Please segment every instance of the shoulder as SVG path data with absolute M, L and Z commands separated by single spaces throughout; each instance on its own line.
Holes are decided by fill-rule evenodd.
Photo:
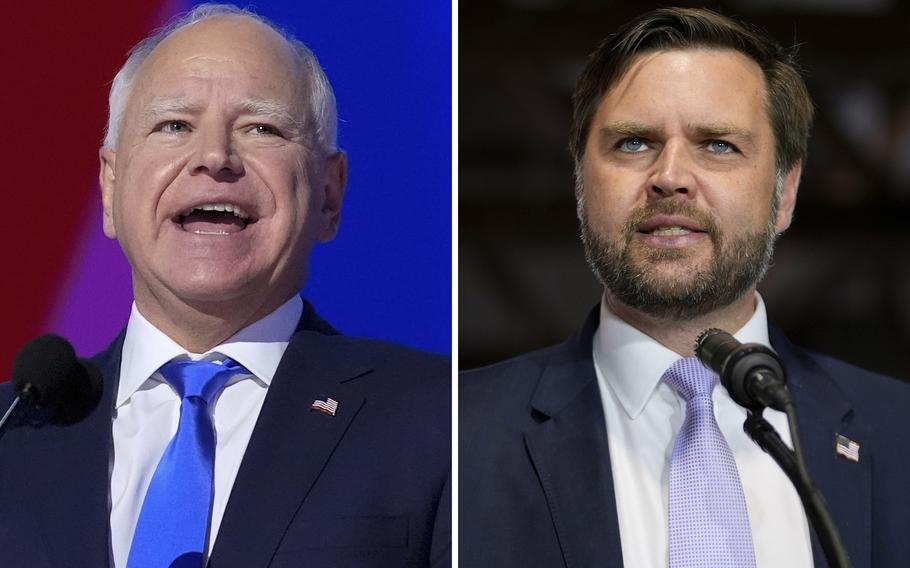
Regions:
M 303 331 L 296 333 L 286 351 L 282 362 L 312 372 L 354 378 L 362 391 L 390 404 L 409 401 L 424 408 L 415 410 L 451 408 L 452 360 L 447 356 L 426 352 L 385 341 Z
M 381 340 L 359 338 L 339 335 L 334 337 L 338 343 L 339 348 L 355 356 L 370 360 L 375 364 L 387 368 L 397 367 L 437 374 L 441 373 L 451 377 L 451 358 L 446 355 L 436 354 Z
M 428 376 L 444 376 L 451 379 L 451 357 L 423 351 L 387 341 L 338 335 L 310 335 L 308 337 L 296 338 L 306 342 L 318 343 L 316 347 L 326 358 L 341 358 L 352 364 L 358 363 L 379 370 L 396 370 L 413 374 L 417 373 Z
M 492 393 L 509 394 L 528 392 L 529 398 L 546 372 L 552 372 L 561 377 L 575 377 L 579 374 L 586 374 L 589 369 L 593 377 L 592 354 L 592 343 L 594 334 L 599 324 L 599 304 L 590 311 L 581 328 L 560 343 L 526 353 L 492 365 L 462 372 L 459 376 L 459 396 L 461 400 L 472 397 L 481 397 Z
M 462 446 L 474 446 L 467 451 L 477 451 L 482 446 L 488 445 L 493 439 L 510 438 L 527 428 L 534 417 L 532 410 L 534 398 L 545 376 L 558 366 L 558 362 L 566 357 L 568 350 L 564 343 L 524 354 L 489 366 L 460 373 L 458 386 L 459 412 L 459 430 L 463 439 Z
M 294 357 L 296 352 L 319 353 L 322 357 L 336 361 L 343 360 L 350 364 L 369 365 L 375 369 L 390 370 L 396 369 L 411 374 L 421 374 L 433 376 L 443 376 L 450 380 L 452 371 L 450 356 L 430 353 L 382 340 L 349 336 L 341 334 L 325 320 L 320 317 L 311 303 L 303 299 L 304 307 L 300 321 L 288 347 L 287 355 Z
M 832 380 L 835 385 L 829 385 L 843 391 L 852 400 L 882 400 L 894 397 L 899 400 L 907 400 L 910 395 L 910 383 L 888 376 L 864 369 L 833 357 L 793 345 L 778 329 L 770 327 L 772 344 L 782 358 L 789 374 L 797 373 L 795 378 L 798 382 L 807 376 L 811 381 L 823 377 Z
M 778 331 L 774 329 L 771 342 L 783 359 L 793 394 L 805 409 L 808 404 L 828 406 L 846 410 L 853 421 L 865 424 L 873 430 L 891 438 L 895 431 L 904 429 L 906 412 L 910 405 L 910 384 L 899 379 L 870 371 L 832 357 L 791 345 Z
M 888 414 L 888 409 L 893 409 L 903 415 L 910 406 L 910 383 L 896 378 L 864 369 L 830 356 L 794 347 L 793 352 L 802 358 L 803 362 L 815 365 L 820 372 L 829 377 L 850 401 L 862 408 L 864 407 L 871 411 Z M 896 420 L 899 416 L 893 416 Z
M 882 395 L 910 396 L 910 384 L 894 377 L 876 373 L 826 355 L 810 351 L 806 351 L 807 356 L 812 357 L 820 367 L 838 380 L 841 385 L 852 390 L 860 390 Z
M 350 357 L 360 359 L 372 368 L 372 372 L 381 379 L 381 388 L 394 395 L 402 398 L 409 403 L 427 404 L 432 408 L 437 408 L 447 414 L 451 413 L 452 383 L 452 365 L 450 357 L 423 351 L 384 341 L 368 339 L 338 336 L 342 349 L 348 353 Z
M 543 371 L 552 359 L 560 354 L 565 348 L 564 344 L 559 344 L 517 356 L 510 359 L 480 368 L 463 371 L 459 374 L 459 393 L 461 398 L 476 396 L 487 396 L 494 392 L 532 391 Z

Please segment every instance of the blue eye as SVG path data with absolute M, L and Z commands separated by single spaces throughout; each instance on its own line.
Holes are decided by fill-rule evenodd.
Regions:
M 161 123 L 156 127 L 156 131 L 162 132 L 168 134 L 177 134 L 190 131 L 190 127 L 186 122 L 177 120 L 172 120 Z
M 737 151 L 737 148 L 732 144 L 728 142 L 720 140 L 714 140 L 707 143 L 708 150 L 714 153 L 721 154 L 732 153 Z
M 264 124 L 257 124 L 252 127 L 251 132 L 257 135 L 272 136 L 281 136 L 280 131 L 276 128 L 272 126 Z
M 620 141 L 617 147 L 623 152 L 638 153 L 649 149 L 647 143 L 642 138 L 627 138 Z

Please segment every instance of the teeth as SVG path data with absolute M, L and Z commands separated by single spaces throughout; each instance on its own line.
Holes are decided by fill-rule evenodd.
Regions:
M 231 213 L 242 220 L 247 220 L 251 216 L 238 206 L 234 204 L 226 203 L 213 203 L 211 204 L 204 204 L 197 206 L 182 213 L 182 216 L 187 216 L 195 210 L 226 212 Z
M 679 227 L 659 227 L 661 228 L 654 229 L 651 234 L 658 236 L 676 236 L 690 234 L 692 231 Z

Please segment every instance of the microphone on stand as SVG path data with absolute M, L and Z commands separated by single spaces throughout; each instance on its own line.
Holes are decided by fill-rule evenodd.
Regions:
M 792 405 L 792 400 L 787 389 L 783 367 L 776 353 L 764 345 L 753 343 L 743 344 L 727 332 L 714 328 L 703 331 L 696 340 L 695 353 L 705 366 L 717 373 L 722 383 L 736 402 L 747 409 L 758 409 L 769 407 L 786 413 L 788 405 Z
M 0 429 L 20 402 L 46 413 L 45 418 L 48 422 L 60 425 L 74 424 L 87 417 L 100 401 L 103 385 L 100 371 L 92 362 L 77 357 L 71 344 L 64 338 L 51 334 L 38 337 L 30 342 L 17 354 L 13 367 L 13 381 L 17 396 L 0 421 Z
M 810 523 L 817 535 L 828 563 L 833 568 L 847 568 L 851 565 L 837 528 L 830 516 L 824 498 L 815 485 L 805 463 L 797 427 L 795 404 L 787 388 L 784 368 L 777 354 L 767 347 L 756 343 L 741 343 L 727 332 L 714 328 L 703 331 L 696 340 L 695 354 L 704 365 L 718 374 L 720 380 L 735 402 L 746 408 L 748 412 L 744 425 L 745 432 L 777 462 L 793 484 L 801 500 Z M 793 449 L 788 448 L 771 424 L 761 416 L 766 406 L 786 413 Z

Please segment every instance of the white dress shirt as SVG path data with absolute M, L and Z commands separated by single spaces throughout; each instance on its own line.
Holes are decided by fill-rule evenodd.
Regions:
M 674 439 L 685 418 L 686 403 L 671 387 L 660 380 L 664 371 L 681 356 L 619 319 L 602 301 L 600 324 L 593 341 L 593 357 L 605 414 L 624 565 L 639 568 L 665 568 L 668 564 L 668 491 L 669 469 Z M 744 489 L 758 568 L 806 568 L 813 565 L 808 524 L 797 493 L 779 466 L 745 434 L 742 427 L 747 412 L 734 402 L 721 384 L 712 392 L 717 421 L 732 450 Z M 742 342 L 754 342 L 769 346 L 765 306 L 756 293 L 756 311 L 745 326 L 733 335 Z M 767 409 L 763 414 L 789 446 L 790 437 L 785 414 Z
M 234 376 L 210 405 L 216 432 L 216 447 L 212 515 L 208 541 L 208 551 L 215 541 L 233 483 L 270 384 L 302 312 L 302 300 L 295 296 L 271 314 L 242 330 L 205 354 L 190 354 L 150 323 L 133 304 L 124 342 L 113 425 L 113 449 L 110 494 L 111 550 L 114 568 L 125 568 L 133 535 L 146 492 L 161 456 L 177 430 L 181 399 L 156 370 L 173 358 L 216 360 L 231 357 L 252 373 Z

